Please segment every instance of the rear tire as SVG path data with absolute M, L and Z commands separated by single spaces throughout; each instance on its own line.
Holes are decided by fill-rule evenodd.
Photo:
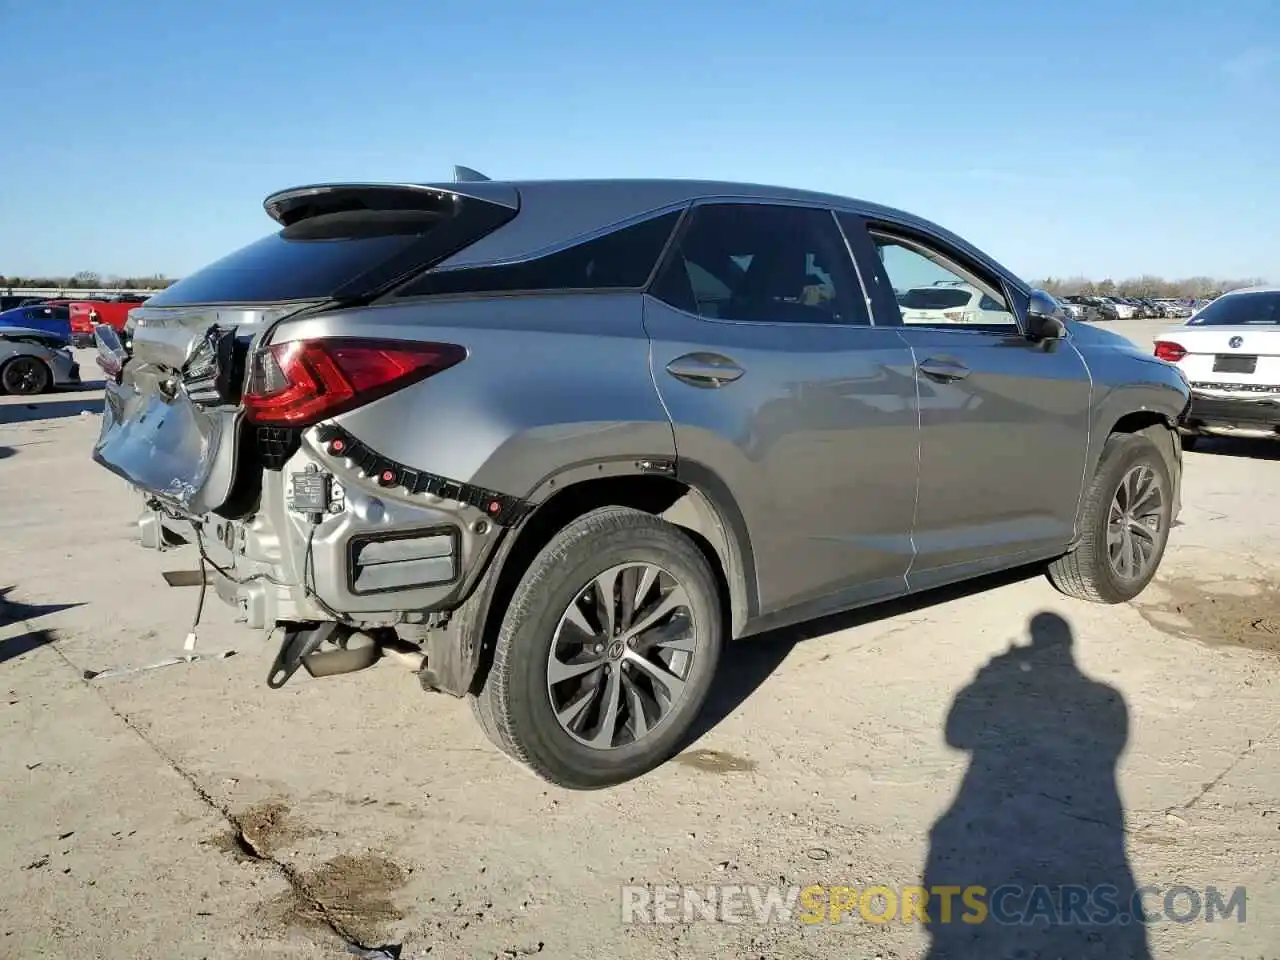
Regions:
M 720 596 L 716 576 L 700 548 L 679 528 L 642 511 L 609 506 L 586 514 L 564 527 L 534 559 L 516 588 L 499 630 L 491 668 L 471 708 L 487 735 L 505 753 L 546 780 L 571 789 L 597 789 L 630 780 L 661 764 L 679 749 L 705 701 L 720 654 L 723 630 Z
M 1165 459 L 1152 440 L 1137 434 L 1112 434 L 1107 440 L 1095 474 L 1086 491 L 1081 526 L 1082 539 L 1076 549 L 1052 562 L 1047 575 L 1056 588 L 1068 596 L 1093 602 L 1113 604 L 1129 601 L 1141 593 L 1156 574 L 1165 549 L 1171 524 L 1174 488 Z M 1158 504 L 1151 501 L 1150 496 L 1158 497 Z
M 51 371 L 43 361 L 31 356 L 19 356 L 9 361 L 0 371 L 0 387 L 8 394 L 32 396 L 43 393 L 48 389 L 52 379 Z

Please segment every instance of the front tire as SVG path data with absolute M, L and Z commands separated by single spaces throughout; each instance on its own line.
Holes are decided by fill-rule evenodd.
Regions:
M 597 789 L 630 780 L 656 767 L 678 750 L 704 703 L 718 662 L 724 633 L 718 581 L 703 551 L 680 528 L 639 510 L 611 507 L 590 512 L 563 528 L 529 565 L 516 589 L 499 630 L 491 668 L 473 706 L 487 735 L 500 749 L 544 779 L 571 789 Z
M 0 385 L 7 394 L 30 396 L 45 393 L 52 381 L 51 371 L 43 361 L 31 356 L 19 356 L 9 361 L 0 372 Z
M 1095 473 L 1086 492 L 1081 528 L 1082 539 L 1076 549 L 1052 562 L 1047 575 L 1060 592 L 1079 599 L 1111 604 L 1126 602 L 1141 593 L 1154 577 L 1166 547 L 1171 524 L 1174 487 L 1166 461 L 1154 442 L 1139 434 L 1112 434 L 1107 440 Z

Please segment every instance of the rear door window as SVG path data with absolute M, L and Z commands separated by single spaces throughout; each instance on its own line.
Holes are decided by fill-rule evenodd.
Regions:
M 830 210 L 766 204 L 709 204 L 694 208 L 688 226 L 651 293 L 675 307 L 710 319 L 774 323 L 869 324 L 865 301 L 847 247 Z

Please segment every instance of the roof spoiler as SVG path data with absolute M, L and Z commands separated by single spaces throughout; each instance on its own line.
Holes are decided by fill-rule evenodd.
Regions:
M 438 209 L 442 200 L 454 200 L 459 197 L 481 201 L 514 210 L 519 210 L 519 193 L 513 186 L 484 180 L 478 181 L 463 181 L 452 184 L 364 183 L 342 183 L 320 184 L 292 188 L 271 194 L 263 201 L 264 210 L 275 221 L 284 226 L 324 213 L 340 210 L 373 209 L 429 210 Z

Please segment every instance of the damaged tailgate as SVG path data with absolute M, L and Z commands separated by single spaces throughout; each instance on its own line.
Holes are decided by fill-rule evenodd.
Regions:
M 92 455 L 97 462 L 180 513 L 197 516 L 220 509 L 231 496 L 237 473 L 242 415 L 239 402 L 245 362 L 255 339 L 280 319 L 313 305 L 294 303 L 284 306 L 139 308 L 131 313 L 132 352 L 117 375 L 107 377 L 101 432 Z

